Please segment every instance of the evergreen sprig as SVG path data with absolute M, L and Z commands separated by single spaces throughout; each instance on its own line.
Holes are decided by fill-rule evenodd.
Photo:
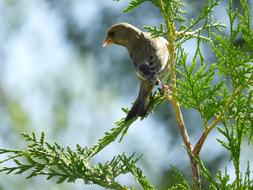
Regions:
M 147 31 L 151 33 L 151 36 L 155 38 L 156 37 L 163 36 L 167 33 L 164 31 L 164 25 L 162 24 L 160 24 L 159 28 L 155 26 L 154 27 L 150 26 L 144 26 L 144 27 Z
M 251 11 L 250 6 L 247 2 L 247 0 L 240 0 L 242 6 L 244 11 L 243 14 L 238 15 L 240 16 L 241 23 L 240 24 L 242 31 L 242 37 L 245 41 L 246 43 L 244 44 L 248 47 L 245 48 L 249 51 L 250 51 L 251 55 L 253 55 L 253 31 L 251 27 L 252 27 L 252 21 L 250 17 L 251 15 L 250 16 Z
M 248 190 L 252 189 L 253 185 L 253 179 L 251 174 L 250 165 L 248 161 L 247 163 L 247 167 L 245 172 L 240 172 L 240 175 L 245 177 L 243 179 L 242 176 L 239 180 L 239 182 L 237 179 L 233 180 L 229 174 L 227 169 L 226 167 L 224 172 L 223 172 L 220 170 L 219 169 L 215 176 L 213 176 L 209 170 L 203 163 L 203 162 L 198 159 L 198 162 L 200 166 L 200 169 L 201 173 L 205 180 L 207 180 L 209 183 L 209 188 L 207 189 L 214 190 L 237 190 L 239 189 Z M 238 185 L 239 183 L 239 187 Z
M 251 91 L 247 94 L 242 94 L 236 98 L 227 113 L 224 113 L 223 118 L 223 122 L 224 128 L 219 127 L 218 129 L 221 134 L 225 137 L 227 141 L 221 140 L 222 139 L 217 139 L 224 148 L 228 150 L 230 154 L 230 158 L 233 162 L 236 176 L 235 185 L 239 190 L 242 186 L 242 174 L 240 168 L 240 164 L 241 146 L 245 137 L 249 137 L 249 143 L 252 136 L 253 124 L 253 91 Z
M 201 10 L 202 10 L 199 15 L 196 19 L 192 19 L 190 23 L 186 28 L 185 26 L 184 32 L 192 31 L 190 30 L 198 25 L 201 21 L 205 20 L 204 25 L 206 25 L 211 22 L 213 21 L 209 20 L 209 19 L 211 15 L 209 14 L 212 14 L 214 7 L 218 6 L 219 4 L 219 0 L 208 0 L 202 8 Z
M 91 147 L 89 151 L 90 151 L 89 155 L 92 156 L 93 156 L 99 152 L 103 149 L 108 145 L 113 142 L 120 136 L 119 142 L 121 142 L 128 130 L 131 125 L 137 118 L 133 118 L 133 119 L 129 121 L 125 121 L 125 118 L 123 118 L 116 122 L 115 123 L 117 127 L 111 129 L 110 132 L 106 132 L 104 136 L 100 139 L 97 141 L 99 142 L 92 147 Z M 150 94 L 149 100 L 148 103 L 148 113 L 145 117 L 146 117 L 151 113 L 166 99 L 167 95 L 163 93 L 164 92 L 160 89 L 158 89 L 158 90 Z M 123 111 L 127 114 L 129 110 L 126 108 L 122 108 Z M 144 117 L 143 118 L 140 119 L 144 119 Z
M 146 0 L 131 0 L 128 6 L 128 7 L 125 8 L 123 12 L 127 13 L 128 12 L 132 11 L 144 2 Z
M 168 190 L 191 190 L 191 187 L 185 179 L 182 173 L 175 167 L 171 167 L 171 169 L 175 178 L 176 178 L 177 182 L 177 184 L 169 188 Z
M 144 188 L 148 187 L 150 190 L 151 185 L 136 164 L 140 157 L 135 158 L 135 153 L 128 157 L 124 153 L 113 158 L 112 160 L 105 163 L 100 163 L 96 164 L 92 163 L 92 158 L 90 154 L 90 149 L 86 147 L 82 148 L 78 144 L 75 151 L 68 147 L 65 149 L 57 143 L 51 144 L 45 141 L 43 132 L 38 140 L 34 133 L 30 134 L 24 132 L 23 137 L 29 144 L 25 150 L 14 150 L 0 149 L 0 154 L 7 154 L 8 158 L 0 162 L 3 163 L 12 160 L 15 166 L 1 167 L 0 172 L 6 172 L 6 174 L 12 173 L 17 174 L 28 173 L 27 179 L 41 175 L 42 176 L 47 176 L 47 180 L 53 178 L 57 178 L 57 183 L 70 182 L 74 182 L 78 179 L 82 179 L 87 184 L 97 184 L 103 187 L 111 189 L 129 189 L 132 188 L 120 184 L 115 180 L 119 175 L 123 175 L 131 172 Z
M 186 63 L 187 57 L 186 53 L 182 52 L 181 58 L 179 64 L 177 71 L 180 77 L 177 81 L 178 85 L 178 90 L 177 98 L 181 104 L 187 108 L 195 108 L 201 115 L 204 121 L 205 126 L 207 126 L 208 122 L 219 110 L 222 105 L 224 105 L 225 101 L 223 97 L 227 98 L 227 93 L 223 81 L 217 83 L 213 85 L 213 78 L 215 74 L 215 70 L 216 68 L 214 64 L 208 68 L 204 62 L 202 62 L 202 66 L 199 68 L 197 68 L 197 61 L 195 56 L 193 59 L 191 65 L 187 67 Z

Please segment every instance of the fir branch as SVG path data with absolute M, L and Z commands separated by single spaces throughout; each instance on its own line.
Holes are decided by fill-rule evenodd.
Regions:
M 142 4 L 145 0 L 131 0 L 128 6 L 129 7 L 126 7 L 123 11 L 123 12 L 127 13 L 132 11 L 137 7 Z
M 217 6 L 218 6 L 219 2 L 219 0 L 208 0 L 205 5 L 202 9 L 202 10 L 197 19 L 191 21 L 190 25 L 187 27 L 186 28 L 184 31 L 184 32 L 188 32 L 189 31 L 193 28 L 202 20 L 206 18 L 206 16 L 212 12 L 214 7 Z
M 122 119 L 115 123 L 119 127 L 113 128 L 109 131 L 111 132 L 106 132 L 103 138 L 99 139 L 97 144 L 90 148 L 89 151 L 89 155 L 92 156 L 93 156 L 99 152 L 106 147 L 106 146 L 115 141 L 118 136 L 123 132 L 121 139 L 122 139 L 124 135 L 130 126 L 133 122 L 134 121 L 125 122 L 124 119 Z
M 180 77 L 177 81 L 178 87 L 178 91 L 177 98 L 181 104 L 187 108 L 195 108 L 201 115 L 206 127 L 208 122 L 213 116 L 220 108 L 224 104 L 222 99 L 220 99 L 221 93 L 220 92 L 223 86 L 224 86 L 224 82 L 222 81 L 216 85 L 212 85 L 213 81 L 215 66 L 214 65 L 207 69 L 203 59 L 202 65 L 198 70 L 196 67 L 196 57 L 199 53 L 201 58 L 203 56 L 196 50 L 196 54 L 193 59 L 191 66 L 187 67 L 186 62 L 187 55 L 184 53 L 182 54 L 179 65 L 183 67 L 183 70 L 180 70 L 180 66 L 177 70 Z
M 196 145 L 194 147 L 193 151 L 194 155 L 198 155 L 207 137 L 210 132 L 223 118 L 223 114 L 221 113 L 220 113 L 216 115 L 216 117 L 205 130 L 202 134 Z M 223 106 L 223 111 L 226 111 L 231 105 L 237 96 L 241 95 L 241 94 L 245 89 L 247 87 L 250 85 L 253 85 L 253 73 L 250 78 L 238 89 L 234 89 L 230 97 L 227 101 L 224 107 Z
M 147 32 L 150 32 L 152 37 L 155 37 L 153 38 L 165 35 L 167 33 L 164 31 L 164 27 L 163 24 L 160 24 L 159 28 L 155 26 L 154 27 L 148 26 L 144 26 L 145 29 L 149 31 Z
M 140 157 L 136 160 L 132 160 L 131 162 L 131 160 L 134 155 L 134 153 L 132 156 L 128 158 L 126 157 L 124 156 L 126 155 L 120 156 L 121 161 L 125 164 L 126 168 L 132 173 L 138 183 L 146 190 L 155 190 L 155 187 L 152 185 L 150 183 L 146 177 L 143 173 L 142 170 L 135 165 L 136 162 Z
M 173 92 L 171 98 L 169 99 L 174 109 L 176 117 L 176 119 L 184 144 L 188 150 L 192 151 L 192 147 L 186 127 L 184 121 L 179 102 L 176 98 L 178 88 L 177 87 L 177 82 L 175 64 L 175 51 L 176 47 L 175 46 L 176 34 L 175 21 L 175 17 L 171 16 L 173 15 L 173 11 L 172 7 L 174 1 L 169 2 L 169 1 L 164 2 L 163 0 L 158 0 L 158 4 L 159 6 L 165 21 L 166 26 L 168 33 L 167 31 L 168 48 L 170 56 L 168 69 L 170 74 L 170 78 L 172 91 Z M 192 174 L 194 185 L 194 189 L 201 189 L 201 185 L 198 167 L 190 154 L 188 154 L 189 158 L 191 162 Z
M 211 30 L 211 29 L 215 29 L 219 31 L 220 31 L 221 28 L 227 28 L 225 27 L 227 26 L 220 22 L 215 22 L 217 23 L 210 23 L 206 24 L 199 28 L 193 31 L 189 32 L 184 30 L 180 31 L 176 31 L 176 42 L 177 40 L 176 48 L 181 47 L 183 43 L 191 39 L 195 39 L 202 40 L 204 42 L 211 44 L 213 43 L 213 41 L 210 36 L 200 35 L 203 32 L 208 29 Z
M 92 156 L 96 154 L 102 150 L 108 145 L 116 140 L 116 138 L 120 136 L 119 142 L 121 142 L 123 138 L 126 134 L 128 130 L 131 125 L 137 118 L 133 118 L 133 119 L 129 121 L 125 121 L 125 118 L 123 118 L 116 122 L 115 123 L 117 127 L 111 129 L 110 132 L 106 132 L 103 138 L 99 139 L 97 144 L 90 148 L 89 151 L 89 155 Z M 155 109 L 166 99 L 167 95 L 163 93 L 161 89 L 158 89 L 158 90 L 150 94 L 148 105 L 148 113 L 146 117 Z M 127 114 L 129 110 L 125 108 L 121 109 Z M 143 119 L 145 118 L 140 118 Z
M 174 175 L 177 181 L 178 181 L 177 184 L 169 188 L 168 190 L 192 190 L 192 189 L 188 183 L 185 179 L 182 173 L 175 167 L 171 167 L 173 173 L 173 177 Z
M 134 158 L 134 154 L 128 157 L 124 154 L 114 157 L 111 161 L 104 163 L 100 163 L 96 165 L 92 163 L 88 148 L 81 148 L 78 144 L 76 152 L 68 147 L 65 149 L 57 143 L 51 144 L 45 141 L 44 137 L 44 133 L 42 133 L 38 141 L 34 133 L 30 134 L 24 133 L 23 137 L 29 144 L 27 149 L 22 151 L 18 150 L 9 150 L 1 149 L 0 154 L 7 154 L 10 158 L 1 161 L 1 164 L 11 160 L 14 162 L 15 166 L 7 166 L 0 169 L 0 172 L 6 172 L 6 174 L 14 173 L 17 174 L 28 172 L 27 179 L 41 175 L 43 176 L 47 176 L 47 180 L 53 178 L 57 178 L 57 183 L 70 182 L 75 182 L 76 179 L 82 179 L 87 184 L 97 184 L 103 187 L 113 189 L 129 189 L 128 187 L 120 185 L 115 178 L 121 174 L 132 173 L 136 163 L 139 158 Z M 145 180 L 144 176 L 140 175 L 139 180 Z M 142 173 L 138 168 L 138 172 Z M 133 167 L 129 168 L 129 166 Z M 147 185 L 148 183 L 143 185 Z
M 252 13 L 250 7 L 250 6 L 247 1 L 248 0 L 240 0 L 241 5 L 243 9 L 243 13 L 241 14 L 239 14 L 239 16 L 241 20 L 241 22 L 242 36 L 246 43 L 246 46 L 248 46 L 248 50 L 251 51 L 251 55 L 253 55 L 253 35 L 252 22 L 250 13 Z

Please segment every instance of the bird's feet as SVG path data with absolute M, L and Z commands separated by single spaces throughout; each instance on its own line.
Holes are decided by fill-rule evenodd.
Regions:
M 173 94 L 172 93 L 169 88 L 169 86 L 163 83 L 162 82 L 162 86 L 163 92 L 168 94 L 169 95 Z
M 161 84 L 162 85 L 162 89 L 165 94 L 171 95 L 172 92 L 170 91 L 169 86 L 164 83 L 164 82 L 159 79 L 157 79 L 156 84 L 157 85 Z

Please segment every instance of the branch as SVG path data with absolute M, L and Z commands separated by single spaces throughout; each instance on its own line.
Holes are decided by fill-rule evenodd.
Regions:
M 214 23 L 202 26 L 203 27 L 200 27 L 197 29 L 193 31 L 188 32 L 188 30 L 178 31 L 176 31 L 176 37 L 178 38 L 191 36 L 195 37 L 199 37 L 198 36 L 197 34 L 207 28 L 213 27 L 216 28 L 221 27 L 225 27 L 227 26 L 219 22 L 215 23 Z M 206 37 L 202 36 L 204 37 L 202 38 L 208 38 Z
M 176 82 L 175 63 L 174 65 L 175 44 L 176 32 L 174 24 L 169 22 L 168 16 L 165 10 L 164 5 L 162 0 L 159 1 L 159 2 L 162 13 L 165 20 L 166 25 L 168 33 L 167 32 L 167 37 L 169 42 L 168 44 L 168 48 L 170 56 L 169 65 L 169 70 L 171 78 L 170 77 L 173 94 L 176 94 L 177 92 Z M 175 110 L 176 118 L 181 134 L 182 137 L 185 145 L 188 149 L 192 150 L 192 148 L 187 130 L 185 126 L 181 110 L 179 103 L 173 95 L 167 99 L 171 102 L 174 109 Z
M 197 143 L 194 147 L 193 152 L 194 155 L 199 155 L 199 153 L 207 137 L 210 132 L 222 119 L 222 113 L 219 113 L 210 125 L 205 129 Z M 246 87 L 251 84 L 253 79 L 253 75 L 251 75 L 251 76 L 237 91 L 233 90 L 232 93 L 232 94 L 227 102 L 224 107 L 224 111 L 226 111 L 231 105 L 233 101 L 236 97 L 237 96 L 241 94 L 245 88 Z
M 193 158 L 191 154 L 192 154 L 192 145 L 191 145 L 189 136 L 184 122 L 183 117 L 181 110 L 180 105 L 176 98 L 173 94 L 178 94 L 177 93 L 176 76 L 174 60 L 175 60 L 174 54 L 175 56 L 175 49 L 176 31 L 174 23 L 174 21 L 169 19 L 168 15 L 165 9 L 164 4 L 162 0 L 159 0 L 159 5 L 164 18 L 167 30 L 168 48 L 170 56 L 168 67 L 168 69 L 170 73 L 170 77 L 173 95 L 172 93 L 172 97 L 167 99 L 171 102 L 174 109 L 175 110 L 176 118 L 181 135 L 185 146 L 186 146 L 187 150 L 191 152 L 190 154 L 188 151 L 188 155 L 190 159 L 191 163 L 192 170 L 192 174 L 194 185 L 194 189 L 200 189 L 201 187 L 200 177 L 197 163 Z
M 210 2 L 208 1 L 204 7 L 203 6 L 202 11 L 197 19 L 193 20 L 192 23 L 183 31 L 187 32 L 193 28 L 195 26 L 202 20 L 206 17 L 206 15 L 210 13 L 213 9 L 214 7 L 218 5 L 219 1 L 220 0 L 216 0 L 212 2 Z M 211 3 L 210 5 L 208 4 Z
M 24 133 L 23 136 L 29 144 L 25 150 L 16 150 L 0 149 L 0 155 L 7 155 L 8 158 L 0 161 L 1 164 L 11 160 L 15 165 L 6 166 L 0 168 L 0 173 L 4 172 L 7 174 L 14 173 L 16 174 L 27 173 L 27 179 L 38 176 L 47 176 L 47 180 L 52 178 L 56 178 L 56 183 L 71 182 L 75 182 L 76 179 L 80 179 L 89 184 L 97 184 L 107 189 L 126 190 L 132 188 L 119 184 L 116 178 L 120 175 L 124 175 L 131 172 L 136 179 L 144 189 L 153 190 L 154 188 L 148 181 L 146 177 L 136 165 L 136 163 L 140 157 L 135 158 L 135 153 L 128 157 L 124 153 L 114 157 L 111 161 L 96 164 L 92 163 L 92 156 L 90 156 L 90 151 L 88 147 L 82 148 L 78 144 L 75 151 L 67 147 L 66 149 L 56 143 L 50 144 L 44 140 L 44 133 L 42 133 L 39 141 L 33 132 L 32 135 Z

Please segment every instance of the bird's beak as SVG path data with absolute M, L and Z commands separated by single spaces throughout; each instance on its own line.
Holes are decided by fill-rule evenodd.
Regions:
M 113 43 L 112 39 L 108 38 L 106 38 L 103 43 L 102 46 L 103 47 L 109 46 L 109 45 L 113 44 Z

